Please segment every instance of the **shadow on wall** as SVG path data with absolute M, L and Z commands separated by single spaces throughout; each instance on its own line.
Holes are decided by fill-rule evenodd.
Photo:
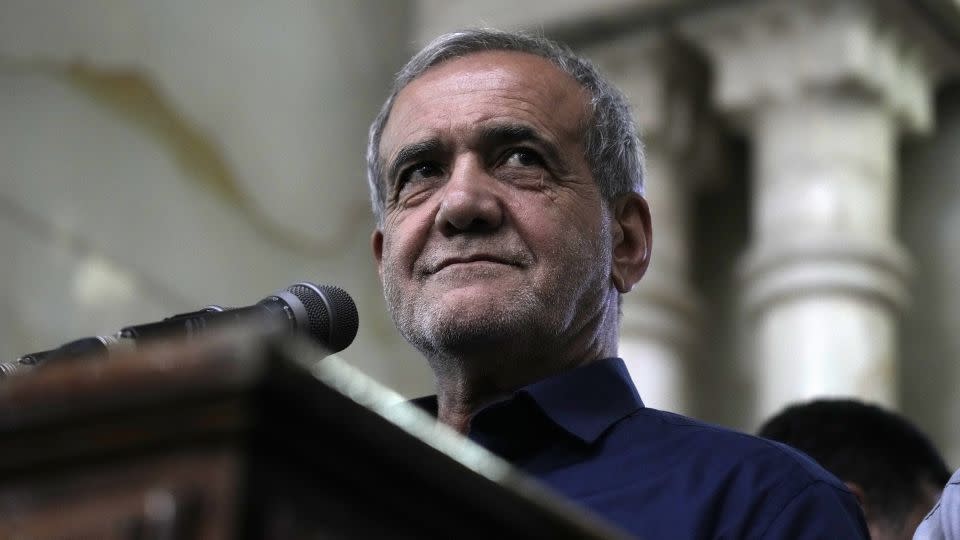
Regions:
M 960 377 L 960 225 L 960 152 L 960 81 L 944 87 L 938 95 L 935 132 L 921 139 L 910 141 L 903 145 L 901 165 L 901 236 L 908 251 L 914 258 L 914 273 L 911 284 L 912 306 L 904 318 L 899 372 L 902 411 L 917 423 L 923 431 L 933 434 L 936 444 L 952 467 L 960 463 L 960 444 L 954 435 L 960 416 L 960 394 L 956 391 Z
M 749 179 L 749 147 L 744 139 L 732 137 L 727 145 L 728 163 L 727 182 L 697 195 L 694 202 L 692 236 L 692 280 L 703 301 L 700 345 L 692 360 L 693 415 L 704 420 L 745 430 L 752 429 L 747 424 L 754 413 L 755 378 L 745 340 L 740 338 L 743 326 L 739 309 L 740 289 L 736 272 L 737 264 L 748 246 L 750 221 Z

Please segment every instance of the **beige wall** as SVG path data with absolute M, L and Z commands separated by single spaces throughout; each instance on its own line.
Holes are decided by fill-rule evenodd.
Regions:
M 416 354 L 397 337 L 386 315 L 368 244 L 372 226 L 363 166 L 366 129 L 385 95 L 390 76 L 408 54 L 408 8 L 401 1 L 286 1 L 131 2 L 5 1 L 0 9 L 0 252 L 0 357 L 6 360 L 86 335 L 111 333 L 125 323 L 145 322 L 212 303 L 244 306 L 300 279 L 341 285 L 353 295 L 360 310 L 361 328 L 355 343 L 341 356 L 407 394 L 428 392 L 432 379 Z
M 960 182 L 960 84 L 953 83 L 941 91 L 936 105 L 937 127 L 932 137 L 908 142 L 903 149 L 902 195 L 901 202 L 903 240 L 916 261 L 911 288 L 914 300 L 912 308 L 904 318 L 902 356 L 900 374 L 903 411 L 927 432 L 932 434 L 952 467 L 960 467 L 960 334 Z

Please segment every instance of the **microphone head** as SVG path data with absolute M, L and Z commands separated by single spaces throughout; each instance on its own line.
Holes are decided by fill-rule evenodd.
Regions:
M 306 321 L 296 320 L 298 328 L 307 332 L 311 339 L 318 341 L 333 353 L 339 352 L 351 344 L 358 330 L 359 320 L 357 309 L 353 300 L 343 289 L 330 285 L 318 285 L 308 282 L 300 282 L 285 289 L 302 303 L 306 310 Z
M 0 379 L 4 379 L 10 376 L 14 376 L 21 370 L 27 366 L 16 361 L 14 362 L 6 362 L 0 363 Z

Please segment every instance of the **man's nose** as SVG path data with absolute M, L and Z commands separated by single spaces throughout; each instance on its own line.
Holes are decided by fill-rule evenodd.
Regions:
M 491 176 L 477 160 L 471 157 L 465 157 L 457 160 L 445 186 L 441 204 L 436 216 L 436 225 L 444 234 L 453 235 L 468 232 L 487 232 L 499 228 L 503 220 L 503 210 L 498 192 L 500 187 L 497 179 Z

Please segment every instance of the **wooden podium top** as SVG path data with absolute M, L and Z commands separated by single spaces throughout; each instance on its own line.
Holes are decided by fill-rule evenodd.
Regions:
M 167 343 L 101 360 L 53 365 L 0 381 L 0 538 L 551 538 L 619 538 L 623 535 L 543 488 L 496 457 L 415 409 L 348 365 L 305 344 L 273 341 L 246 334 L 230 333 L 199 343 Z

